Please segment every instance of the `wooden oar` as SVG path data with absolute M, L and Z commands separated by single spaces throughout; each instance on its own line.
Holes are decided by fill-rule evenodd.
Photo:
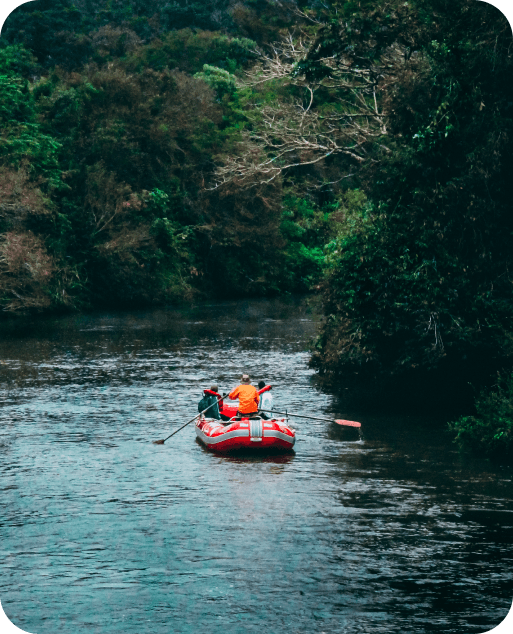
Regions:
M 357 422 L 340 419 L 336 419 L 335 421 L 318 417 L 312 417 L 312 416 L 288 413 L 266 410 L 259 410 L 268 413 L 273 413 L 288 416 L 292 416 L 305 418 L 315 420 L 326 422 L 334 422 L 340 425 L 349 426 L 359 428 L 361 427 L 361 423 Z
M 221 402 L 222 400 L 228 396 L 228 394 L 225 394 L 219 399 L 197 415 L 192 419 L 171 434 L 166 438 L 161 440 L 153 441 L 153 444 L 163 445 L 165 441 L 177 433 L 182 429 L 194 421 L 207 411 L 217 403 Z

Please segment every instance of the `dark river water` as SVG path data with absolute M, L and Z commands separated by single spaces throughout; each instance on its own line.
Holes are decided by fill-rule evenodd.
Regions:
M 208 304 L 188 308 L 61 317 L 30 324 L 3 323 L 0 345 L 1 407 L 0 601 L 13 624 L 32 634 L 79 633 L 165 634 L 184 633 L 349 634 L 484 633 L 505 619 L 513 598 L 513 470 L 460 454 L 444 433 L 444 422 L 421 416 L 398 417 L 347 410 L 337 397 L 323 389 L 308 366 L 307 346 L 319 322 L 305 304 L 292 299 Z M 276 409 L 362 421 L 363 436 L 331 423 L 293 419 L 298 438 L 293 456 L 220 456 L 209 453 L 195 440 L 194 425 L 188 426 L 162 446 L 152 444 L 195 415 L 202 390 L 215 380 L 223 392 L 235 386 L 242 371 L 272 383 Z

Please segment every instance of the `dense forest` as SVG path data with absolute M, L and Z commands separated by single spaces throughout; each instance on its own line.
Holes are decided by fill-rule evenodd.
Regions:
M 450 425 L 458 439 L 494 454 L 510 454 L 513 443 L 513 384 L 510 377 L 513 354 L 513 213 L 513 39 L 507 19 L 491 5 L 473 0 L 360 0 L 179 0 L 166 2 L 129 0 L 37 0 L 21 6 L 8 17 L 0 38 L 0 303 L 4 314 L 151 304 L 194 299 L 311 293 L 320 298 L 326 318 L 313 348 L 311 364 L 329 382 L 357 387 L 383 405 L 389 401 L 423 408 L 448 401 L 461 413 L 484 385 L 492 390 L 477 397 L 475 410 Z

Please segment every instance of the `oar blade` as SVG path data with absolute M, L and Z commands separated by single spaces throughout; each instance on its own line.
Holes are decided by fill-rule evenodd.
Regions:
M 158 441 L 153 441 L 153 444 L 163 445 L 164 444 L 164 440 L 156 440 Z
M 340 419 L 336 419 L 335 422 L 340 425 L 346 426 L 359 428 L 361 427 L 361 423 L 359 422 L 346 420 Z

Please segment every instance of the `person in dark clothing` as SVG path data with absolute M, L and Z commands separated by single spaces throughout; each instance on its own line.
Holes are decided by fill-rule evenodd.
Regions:
M 210 409 L 205 413 L 205 418 L 212 418 L 217 420 L 221 419 L 218 402 L 219 398 L 213 394 L 206 392 L 203 397 L 198 404 L 198 412 L 202 412 L 211 405 Z M 218 385 L 212 385 L 209 392 L 218 392 Z

